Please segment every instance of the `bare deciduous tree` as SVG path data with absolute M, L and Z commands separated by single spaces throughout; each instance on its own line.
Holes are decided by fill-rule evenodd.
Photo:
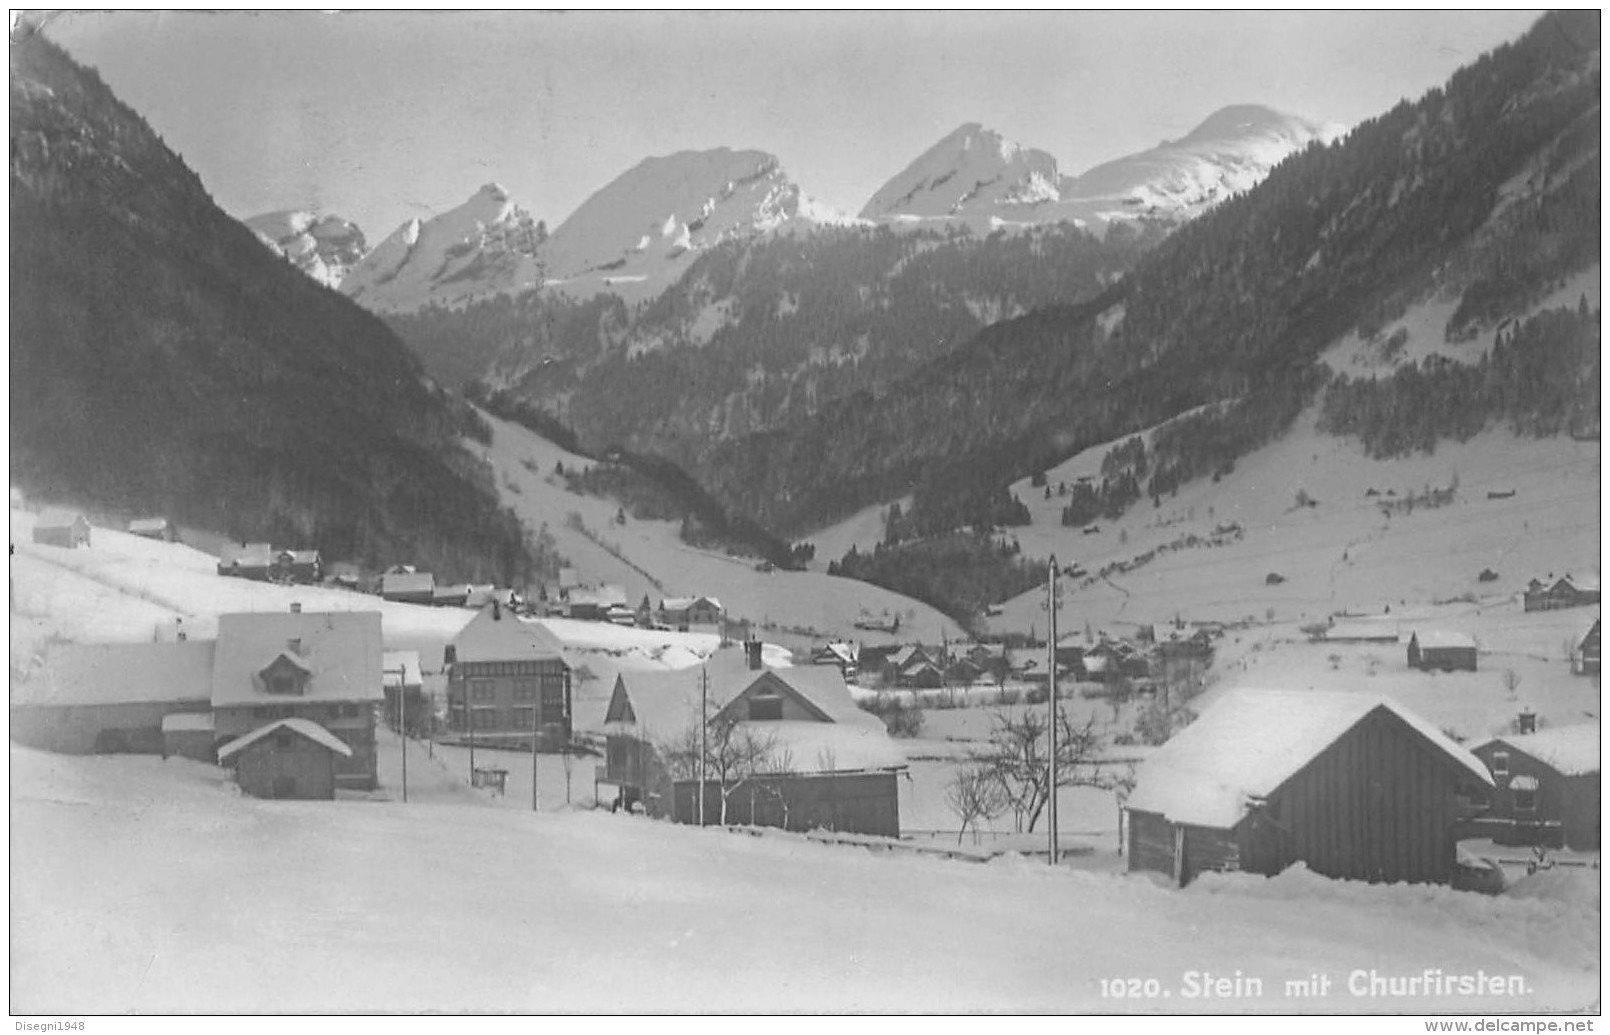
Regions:
M 1016 829 L 1033 831 L 1051 795 L 1047 720 L 1040 710 L 1034 708 L 1014 717 L 1008 713 L 996 712 L 989 750 L 980 759 L 994 775 L 1014 816 Z M 1093 717 L 1080 726 L 1073 725 L 1059 704 L 1058 708 L 1057 787 L 1099 786 L 1100 764 L 1094 757 L 1102 741 Z
M 971 763 L 956 770 L 946 790 L 946 801 L 961 820 L 958 838 L 959 846 L 969 826 L 972 825 L 975 845 L 979 840 L 978 822 L 982 819 L 992 820 L 1006 810 L 1008 803 L 1006 794 L 994 771 L 987 764 Z
M 727 825 L 731 795 L 749 778 L 761 772 L 774 756 L 776 738 L 768 732 L 761 732 L 728 716 L 716 715 L 702 725 L 695 720 L 676 741 L 663 746 L 661 753 L 674 777 L 678 779 L 699 779 L 701 750 L 704 761 L 703 780 L 716 782 L 720 790 L 721 804 L 720 824 Z M 705 789 L 701 786 L 696 793 L 702 797 Z

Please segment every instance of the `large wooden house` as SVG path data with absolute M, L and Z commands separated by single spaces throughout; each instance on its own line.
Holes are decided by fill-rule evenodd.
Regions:
M 1299 861 L 1325 876 L 1379 882 L 1448 882 L 1454 870 L 1457 840 L 1494 786 L 1486 766 L 1424 719 L 1378 694 L 1241 690 L 1228 694 L 1142 764 L 1127 802 L 1129 870 L 1161 872 L 1182 885 L 1207 870 L 1236 870 L 1272 875 Z
M 1600 603 L 1600 590 L 1598 586 L 1585 584 L 1572 579 L 1570 574 L 1556 579 L 1547 581 L 1534 578 L 1530 580 L 1524 592 L 1523 600 L 1524 610 L 1528 612 L 1569 608 Z
M 429 572 L 398 571 L 394 569 L 383 574 L 380 581 L 380 595 L 385 601 L 429 605 L 434 602 L 435 579 Z
M 563 657 L 560 641 L 541 624 L 521 619 L 495 602 L 477 614 L 447 646 L 444 657 L 447 685 L 449 729 L 466 738 L 472 735 L 476 742 L 528 747 L 534 737 L 544 750 L 559 750 L 569 744 L 572 734 L 571 672 Z
M 212 677 L 211 703 L 220 746 L 282 718 L 304 719 L 325 728 L 351 750 L 336 761 L 337 786 L 354 789 L 373 789 L 377 783 L 375 736 L 376 708 L 383 699 L 381 616 L 378 612 L 302 612 L 296 604 L 290 612 L 221 614 Z
M 1597 722 L 1550 727 L 1531 733 L 1495 737 L 1473 748 L 1475 754 L 1488 768 L 1495 784 L 1490 811 L 1481 820 L 1482 830 L 1500 844 L 1562 847 L 1593 852 L 1600 848 L 1600 781 L 1601 727 Z
M 718 599 L 705 596 L 691 597 L 672 597 L 663 599 L 660 609 L 660 622 L 684 631 L 695 625 L 719 625 L 724 615 L 724 608 Z
M 254 543 L 230 544 L 222 550 L 216 572 L 221 576 L 244 578 L 259 581 L 270 581 L 274 566 L 274 553 L 270 543 Z
M 1600 673 L 1601 657 L 1601 640 L 1600 619 L 1596 618 L 1591 626 L 1578 642 L 1573 651 L 1572 662 L 1572 670 L 1575 675 L 1596 675 Z
M 720 823 L 725 796 L 728 822 L 806 830 L 817 828 L 895 837 L 899 834 L 897 773 L 905 767 L 904 756 L 890 740 L 881 720 L 857 708 L 837 668 L 828 664 L 771 669 L 763 664 L 759 643 L 750 642 L 744 649 L 721 649 L 701 667 L 658 673 L 622 672 L 617 678 L 605 716 L 606 762 L 598 778 L 615 789 L 617 806 L 635 807 L 685 823 L 699 823 L 700 781 L 675 757 L 700 739 L 701 714 L 709 730 L 729 730 L 765 746 L 764 756 L 742 774 L 723 774 L 708 768 L 703 789 L 705 823 Z

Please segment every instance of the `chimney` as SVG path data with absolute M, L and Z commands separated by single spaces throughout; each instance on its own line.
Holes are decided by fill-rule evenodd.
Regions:
M 1517 721 L 1519 734 L 1536 734 L 1537 726 L 1537 715 L 1528 707 L 1520 713 Z
M 290 612 L 294 614 L 300 614 L 302 609 L 300 602 L 292 602 L 290 605 Z
M 749 639 L 744 642 L 749 671 L 758 671 L 763 668 L 762 657 L 762 642 L 754 639 Z

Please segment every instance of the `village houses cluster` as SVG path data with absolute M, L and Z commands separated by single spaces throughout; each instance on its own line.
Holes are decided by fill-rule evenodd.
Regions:
M 22 745 L 66 753 L 154 753 L 228 766 L 244 793 L 267 798 L 331 798 L 378 787 L 376 720 L 383 714 L 409 734 L 489 749 L 602 752 L 594 787 L 598 805 L 687 823 L 738 824 L 900 839 L 899 780 L 909 770 L 905 755 L 878 717 L 862 707 L 869 694 L 1017 684 L 1058 684 L 1087 697 L 1186 688 L 1211 664 L 1224 625 L 1180 621 L 1139 627 L 1127 638 L 1085 629 L 1044 645 L 828 642 L 811 650 L 808 665 L 767 664 L 767 645 L 746 636 L 729 646 L 727 614 L 715 597 L 668 597 L 631 608 L 617 587 L 584 587 L 564 578 L 543 613 L 659 629 L 719 629 L 723 646 L 701 664 L 681 670 L 618 673 L 599 730 L 577 730 L 565 646 L 515 594 L 436 586 L 432 577 L 400 566 L 382 574 L 373 589 L 390 602 L 473 607 L 476 612 L 442 650 L 443 698 L 426 696 L 419 652 L 384 650 L 380 611 L 230 613 L 220 616 L 215 640 L 176 635 L 160 643 L 59 643 L 11 694 L 11 738 Z M 1467 747 L 1390 698 L 1364 693 L 1239 689 L 1170 737 L 1139 766 L 1124 804 L 1129 869 L 1158 872 L 1182 884 L 1204 871 L 1234 869 L 1271 875 L 1298 861 L 1327 876 L 1374 881 L 1450 881 L 1460 838 L 1597 851 L 1599 843 L 1599 723 L 1540 727 L 1530 711 L 1519 714 L 1511 732 Z M 1335 618 L 1304 629 L 1315 642 L 1399 645 L 1408 669 L 1475 672 L 1481 652 L 1473 636 L 1456 628 L 1406 627 L 1383 615 Z M 1572 642 L 1570 672 L 1597 677 L 1599 665 L 1598 587 L 1554 575 L 1532 579 L 1521 593 L 1525 612 L 1593 607 L 1593 622 Z M 278 550 L 256 543 L 229 552 L 218 564 L 219 576 L 354 586 L 324 568 L 317 551 Z M 90 525 L 81 513 L 49 509 L 34 524 L 34 543 L 63 550 L 90 546 Z M 166 521 L 131 524 L 132 534 L 171 540 Z

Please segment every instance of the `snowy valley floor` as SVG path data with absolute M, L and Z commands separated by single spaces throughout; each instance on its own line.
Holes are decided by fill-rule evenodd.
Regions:
M 1598 872 L 1557 870 L 1528 879 L 1502 899 L 1427 887 L 1375 887 L 1325 881 L 1299 870 L 1274 879 L 1205 877 L 1181 892 L 1138 878 L 1044 867 L 1012 855 L 985 865 L 821 845 L 788 835 L 754 838 L 599 813 L 490 808 L 410 759 L 413 801 L 268 802 L 239 797 L 223 770 L 175 759 L 55 756 L 12 747 L 11 1009 L 14 1013 L 420 1011 L 1377 1012 L 1531 1012 L 1596 1008 L 1599 949 Z M 1352 995 L 1348 983 L 1423 975 L 1429 969 L 1451 975 L 1517 976 L 1518 995 Z M 1329 975 L 1330 995 L 1290 999 L 1285 982 Z M 1243 997 L 1203 998 L 1206 972 Z M 1137 979 L 1147 998 L 1114 998 L 1115 981 Z

